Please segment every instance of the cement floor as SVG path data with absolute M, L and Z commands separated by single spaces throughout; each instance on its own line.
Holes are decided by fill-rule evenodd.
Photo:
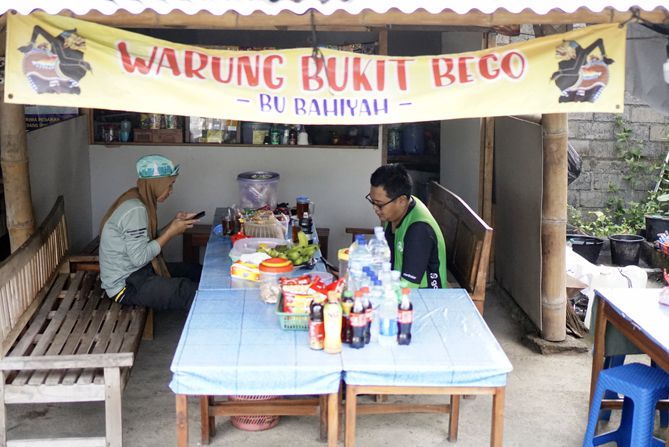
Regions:
M 586 424 L 591 362 L 590 354 L 565 353 L 547 356 L 538 355 L 520 342 L 526 331 L 516 318 L 517 312 L 493 289 L 487 293 L 485 318 L 513 364 L 514 369 L 508 380 L 505 409 L 504 446 L 580 447 Z M 123 397 L 124 446 L 162 447 L 175 445 L 175 398 L 168 386 L 170 379 L 169 367 L 185 318 L 183 314 L 171 312 L 156 314 L 155 341 L 142 342 L 131 377 Z M 8 439 L 60 436 L 100 436 L 104 431 L 104 409 L 101 403 L 86 404 L 13 406 L 8 408 Z M 418 446 L 425 447 L 451 445 L 446 441 L 448 415 L 410 414 L 406 415 L 367 415 L 358 418 L 357 445 L 362 447 L 393 446 Z M 228 418 L 217 418 L 217 435 L 212 441 L 211 446 L 249 446 L 258 447 L 283 445 L 324 446 L 318 439 L 318 421 L 312 417 L 282 417 L 277 427 L 264 432 L 245 432 L 232 427 Z M 489 445 L 491 398 L 486 396 L 462 400 L 458 441 L 454 445 L 461 447 L 477 447 Z M 190 446 L 199 446 L 199 413 L 197 399 L 191 399 L 189 404 Z M 430 400 L 444 402 L 445 398 L 436 396 Z

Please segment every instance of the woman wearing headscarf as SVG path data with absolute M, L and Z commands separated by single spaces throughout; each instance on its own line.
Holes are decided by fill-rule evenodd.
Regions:
M 159 309 L 189 309 L 198 286 L 200 271 L 200 266 L 181 264 L 166 264 L 161 253 L 162 248 L 170 240 L 194 225 L 198 221 L 192 218 L 196 213 L 179 212 L 173 220 L 158 235 L 157 224 L 157 204 L 165 201 L 170 195 L 179 170 L 169 159 L 160 155 L 149 155 L 139 159 L 136 165 L 138 178 L 136 187 L 129 189 L 116 200 L 102 218 L 100 230 L 100 247 L 99 251 L 101 283 L 108 297 L 124 305 L 135 305 Z

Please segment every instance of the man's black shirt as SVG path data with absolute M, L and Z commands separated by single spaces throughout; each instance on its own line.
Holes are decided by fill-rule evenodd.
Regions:
M 403 242 L 404 250 L 401 277 L 410 282 L 416 284 L 420 284 L 423 274 L 427 274 L 428 284 L 427 288 L 441 288 L 443 279 L 439 277 L 439 259 L 437 238 L 431 226 L 425 222 L 415 222 L 407 228 Z M 387 224 L 385 231 L 385 236 L 391 250 L 391 266 L 394 266 L 395 258 L 395 235 L 392 231 L 391 225 Z M 415 205 L 415 201 L 411 201 L 407 214 L 412 210 Z M 399 227 L 406 216 L 406 214 L 397 226 Z

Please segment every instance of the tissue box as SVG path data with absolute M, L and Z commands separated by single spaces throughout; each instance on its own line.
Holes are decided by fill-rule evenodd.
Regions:
M 233 278 L 237 278 L 251 281 L 258 282 L 260 275 L 258 265 L 246 262 L 237 261 L 231 265 L 231 275 Z

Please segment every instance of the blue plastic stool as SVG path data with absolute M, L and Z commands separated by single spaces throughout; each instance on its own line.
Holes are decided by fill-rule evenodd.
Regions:
M 623 365 L 625 360 L 625 355 L 614 355 L 605 357 L 603 368 L 606 369 Z M 669 425 L 669 409 L 664 409 L 660 411 L 660 427 L 664 428 Z M 600 410 L 599 416 L 599 420 L 606 421 L 610 421 L 611 409 Z M 610 390 L 607 390 L 604 395 L 604 399 L 619 399 L 618 393 Z M 651 366 L 655 368 L 656 363 L 651 360 Z M 662 398 L 667 398 L 668 396 L 662 396 Z
M 637 363 L 625 365 L 602 370 L 599 375 L 590 410 L 588 424 L 584 438 L 583 447 L 590 447 L 616 441 L 617 446 L 644 447 L 664 447 L 665 442 L 653 437 L 654 420 L 656 405 L 660 399 L 669 395 L 669 375 L 660 369 Z M 610 390 L 624 395 L 623 409 L 619 428 L 615 431 L 595 436 L 600 407 L 606 390 Z

